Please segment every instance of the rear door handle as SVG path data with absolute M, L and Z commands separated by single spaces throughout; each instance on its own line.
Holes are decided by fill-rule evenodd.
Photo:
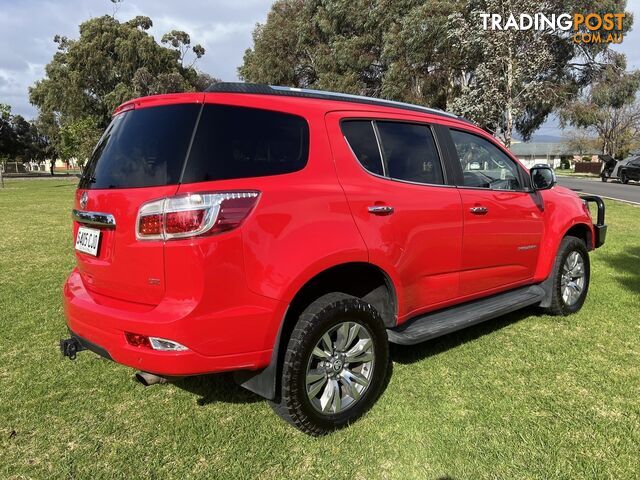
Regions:
M 474 206 L 476 207 L 471 207 L 470 210 L 471 213 L 477 215 L 483 215 L 487 213 L 488 213 L 488 208 L 483 206 Z
M 369 206 L 368 208 L 368 212 L 375 215 L 386 215 L 391 214 L 394 212 L 394 208 L 392 206 L 382 205 L 375 205 L 373 206 Z

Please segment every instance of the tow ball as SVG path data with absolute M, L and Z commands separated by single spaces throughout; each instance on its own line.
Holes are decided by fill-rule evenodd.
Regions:
M 76 360 L 76 353 L 86 349 L 84 347 L 76 338 L 72 338 L 66 339 L 60 339 L 60 349 L 63 355 L 71 360 Z

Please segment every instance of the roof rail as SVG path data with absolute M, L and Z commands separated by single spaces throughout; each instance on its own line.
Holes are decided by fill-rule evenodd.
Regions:
M 239 93 L 284 96 L 320 99 L 383 106 L 437 115 L 464 121 L 470 123 L 474 123 L 464 118 L 442 110 L 401 102 L 357 95 L 291 87 L 275 86 L 263 84 L 236 82 L 220 82 L 211 84 L 205 91 L 219 93 Z

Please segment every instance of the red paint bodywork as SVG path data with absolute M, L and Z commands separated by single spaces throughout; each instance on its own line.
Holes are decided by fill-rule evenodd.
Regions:
M 98 257 L 76 252 L 77 264 L 64 286 L 64 302 L 67 324 L 74 333 L 106 349 L 115 361 L 138 369 L 166 375 L 183 375 L 242 369 L 259 369 L 268 365 L 281 322 L 293 297 L 313 277 L 333 266 L 354 262 L 367 262 L 383 270 L 395 288 L 397 324 L 425 312 L 546 279 L 562 237 L 576 224 L 584 224 L 593 233 L 592 221 L 576 194 L 561 187 L 534 193 L 468 189 L 451 186 L 428 186 L 379 178 L 365 171 L 354 157 L 338 126 L 342 118 L 382 118 L 451 126 L 494 140 L 481 129 L 453 118 L 400 110 L 395 108 L 324 100 L 247 94 L 199 93 L 148 97 L 125 103 L 117 111 L 175 103 L 209 102 L 289 112 L 305 117 L 309 125 L 310 150 L 307 167 L 298 172 L 275 176 L 134 189 L 88 190 L 87 210 L 112 213 L 116 220 L 116 229 L 104 229 Z M 138 241 L 135 237 L 136 212 L 144 202 L 180 193 L 222 191 L 229 190 L 257 190 L 261 192 L 257 205 L 239 228 L 222 234 L 164 241 Z M 168 338 L 188 347 L 184 352 L 160 352 L 127 344 L 124 332 Z M 393 205 L 395 214 L 379 217 L 368 213 L 368 205 Z M 469 208 L 479 203 L 490 208 L 487 216 L 471 216 Z M 79 209 L 79 200 L 85 190 L 77 190 L 74 208 Z M 79 225 L 74 221 L 74 239 Z

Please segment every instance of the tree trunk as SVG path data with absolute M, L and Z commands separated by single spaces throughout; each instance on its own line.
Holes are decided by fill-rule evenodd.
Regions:
M 513 60 L 511 42 L 509 40 L 507 62 L 507 89 L 506 94 L 505 117 L 505 122 L 503 135 L 504 143 L 507 148 L 510 148 L 512 139 L 513 123 Z

